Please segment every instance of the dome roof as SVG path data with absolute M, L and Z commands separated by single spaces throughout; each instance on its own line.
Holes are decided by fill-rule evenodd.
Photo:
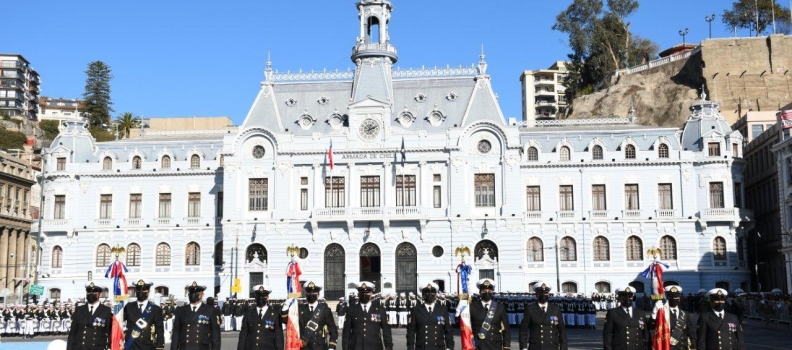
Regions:
M 692 104 L 690 108 L 691 114 L 688 118 L 684 127 L 681 142 L 683 149 L 693 151 L 703 151 L 705 146 L 702 141 L 702 137 L 715 132 L 723 136 L 726 136 L 732 133 L 731 127 L 725 119 L 719 112 L 719 104 L 702 99 L 700 102 Z

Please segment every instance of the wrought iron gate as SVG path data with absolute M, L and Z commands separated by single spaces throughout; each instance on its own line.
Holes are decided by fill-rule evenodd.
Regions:
M 395 268 L 396 278 L 396 292 L 401 293 L 417 292 L 417 252 L 415 247 L 410 243 L 405 242 L 398 245 L 395 252 L 396 258 L 396 264 Z
M 368 281 L 374 283 L 377 291 L 381 291 L 381 253 L 379 247 L 372 243 L 366 243 L 361 247 L 359 256 L 360 258 L 359 262 L 360 266 L 360 276 L 362 281 Z
M 345 252 L 342 246 L 338 244 L 331 244 L 325 249 L 324 264 L 324 295 L 327 300 L 337 299 L 345 296 Z

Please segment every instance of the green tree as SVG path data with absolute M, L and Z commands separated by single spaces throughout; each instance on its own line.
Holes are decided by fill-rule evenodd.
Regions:
M 115 122 L 118 124 L 119 132 L 120 133 L 119 137 L 124 136 L 128 138 L 130 135 L 130 130 L 136 128 L 140 127 L 141 118 L 135 116 L 130 112 L 126 112 L 116 118 Z
M 83 94 L 84 105 L 83 112 L 88 118 L 90 127 L 100 127 L 110 124 L 110 115 L 114 110 L 112 109 L 111 90 L 110 82 L 113 78 L 110 67 L 101 61 L 94 61 L 89 64 L 85 73 L 86 75 L 85 90 Z
M 17 131 L 9 131 L 4 127 L 0 127 L 0 148 L 5 149 L 21 149 L 25 145 L 27 141 L 27 137 L 24 133 Z
M 781 33 L 785 33 L 789 31 L 790 15 L 790 10 L 781 6 L 774 0 L 738 0 L 732 4 L 732 9 L 723 11 L 722 21 L 731 32 L 737 29 L 749 29 L 754 35 L 758 36 L 768 31 L 772 32 L 773 20 L 774 16 L 777 26 L 776 32 Z
M 644 63 L 656 56 L 659 47 L 649 39 L 638 37 L 631 32 L 627 18 L 634 14 L 639 5 L 637 0 L 609 0 L 605 3 L 601 0 L 575 0 L 566 9 L 557 15 L 553 29 L 568 34 L 568 43 L 572 52 L 568 55 L 569 61 L 567 65 L 568 75 L 565 81 L 566 99 L 571 102 L 575 97 L 589 93 L 611 73 L 616 70 Z
M 102 127 L 89 127 L 89 131 L 90 133 L 94 138 L 97 142 L 102 142 L 111 141 L 115 140 L 115 135 L 104 128 Z
M 59 133 L 59 127 L 60 123 L 56 120 L 43 120 L 39 122 L 39 126 L 43 133 L 43 138 L 49 140 L 53 140 Z

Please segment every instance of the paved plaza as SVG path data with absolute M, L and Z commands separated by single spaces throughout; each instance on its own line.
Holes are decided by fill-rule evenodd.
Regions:
M 765 328 L 763 323 L 755 320 L 747 320 L 744 325 L 747 348 L 752 350 L 777 349 L 792 349 L 792 326 L 783 324 L 772 324 Z M 604 312 L 598 312 L 597 329 L 568 329 L 569 350 L 582 349 L 602 349 L 602 326 L 604 322 Z M 0 344 L 0 350 L 45 350 L 50 341 L 57 339 L 65 339 L 65 337 L 44 336 L 25 340 L 14 338 L 4 338 Z M 235 350 L 237 345 L 238 332 L 223 332 L 221 350 Z M 393 329 L 394 350 L 406 350 L 406 331 L 402 329 Z M 517 329 L 512 329 L 512 349 L 518 349 L 518 338 Z M 455 349 L 459 349 L 458 331 L 456 334 Z M 339 350 L 343 346 L 339 340 Z M 166 350 L 170 345 L 166 344 Z

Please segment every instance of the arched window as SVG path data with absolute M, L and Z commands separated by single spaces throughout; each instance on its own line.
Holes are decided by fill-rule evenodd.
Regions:
M 577 283 L 573 282 L 564 282 L 561 287 L 563 293 L 567 293 L 576 294 L 577 292 Z
M 132 168 L 135 169 L 141 169 L 142 167 L 142 160 L 140 156 L 134 156 L 132 162 Z
M 625 148 L 625 158 L 628 159 L 635 159 L 636 157 L 636 151 L 635 146 L 627 144 Z
M 560 150 L 560 160 L 563 161 L 569 161 L 571 158 L 570 150 L 569 147 L 565 146 L 562 146 Z
M 561 239 L 559 246 L 560 260 L 563 261 L 576 261 L 576 244 L 575 240 L 571 237 L 568 236 Z
M 100 267 L 104 267 L 109 266 L 110 262 L 111 251 L 109 245 L 105 244 L 101 244 L 97 247 L 96 256 L 96 266 Z
M 645 293 L 645 286 L 643 282 L 639 281 L 633 281 L 628 284 L 628 285 L 634 289 L 636 294 L 639 293 Z M 666 286 L 670 284 L 664 282 L 665 287 Z
M 592 150 L 592 156 L 594 160 L 602 160 L 603 158 L 603 150 L 601 146 L 597 145 L 595 145 Z
M 156 266 L 170 266 L 171 262 L 171 250 L 170 246 L 166 243 L 159 243 L 156 248 L 156 260 L 155 262 Z
M 661 257 L 662 260 L 677 260 L 676 242 L 674 238 L 670 236 L 663 236 L 660 241 Z
M 602 281 L 600 282 L 595 283 L 595 290 L 599 293 L 610 293 L 611 291 L 611 283 Z
M 530 262 L 538 262 L 543 261 L 543 243 L 541 239 L 537 237 L 533 237 L 528 240 L 527 246 L 527 260 Z
M 726 240 L 722 237 L 716 237 L 713 242 L 713 259 L 717 261 L 723 261 L 727 260 L 726 249 Z
M 594 253 L 593 261 L 610 261 L 609 247 L 609 243 L 608 239 L 602 236 L 599 236 L 594 239 L 593 246 L 593 255 Z
M 62 268 L 63 250 L 60 246 L 54 246 L 52 252 L 51 267 L 54 268 Z
M 222 265 L 223 263 L 223 241 L 219 241 L 221 242 L 216 243 L 215 247 L 214 258 L 214 264 L 217 265 Z
M 187 244 L 185 254 L 185 264 L 188 266 L 195 266 L 200 265 L 200 246 L 195 242 L 191 242 Z
M 126 250 L 126 260 L 127 266 L 140 266 L 141 258 L 141 249 L 139 245 L 135 243 L 131 243 L 133 244 L 129 244 Z
M 171 167 L 171 157 L 167 155 L 164 155 L 161 160 L 161 168 L 166 169 L 170 169 Z
M 112 170 L 112 158 L 108 156 L 107 156 L 103 158 L 103 170 Z
M 49 291 L 49 299 L 60 299 L 61 295 L 61 290 L 58 288 L 51 288 Z
M 169 296 L 169 288 L 164 286 L 159 286 L 154 288 L 155 293 L 160 294 L 164 296 Z
M 245 262 L 252 262 L 254 258 L 261 262 L 265 262 L 268 260 L 266 248 L 262 245 L 257 243 L 249 246 L 246 251 L 246 257 Z
M 667 145 L 665 144 L 660 144 L 658 147 L 658 157 L 661 158 L 669 158 L 669 149 Z
M 195 154 L 191 156 L 191 161 L 190 166 L 192 169 L 196 169 L 200 168 L 200 156 Z
M 643 250 L 642 241 L 639 237 L 635 236 L 629 236 L 626 242 L 626 255 L 628 261 L 639 261 L 643 260 Z
M 536 147 L 530 147 L 528 148 L 527 159 L 529 161 L 538 161 L 538 151 Z

